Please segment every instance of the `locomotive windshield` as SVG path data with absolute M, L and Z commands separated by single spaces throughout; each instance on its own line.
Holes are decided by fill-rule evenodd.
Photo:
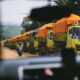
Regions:
M 73 28 L 73 38 L 78 39 L 80 39 L 80 27 L 75 27 L 77 28 Z

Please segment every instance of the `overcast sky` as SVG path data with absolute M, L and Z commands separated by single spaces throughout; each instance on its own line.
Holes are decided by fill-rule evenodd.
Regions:
M 35 0 L 5 0 L 0 2 L 1 4 L 1 20 L 3 24 L 8 24 L 6 23 L 15 24 L 21 25 L 21 23 L 23 19 L 23 17 L 26 17 L 24 16 L 29 15 L 31 9 L 37 7 L 44 6 L 48 4 L 49 3 L 45 0 L 33 1 Z

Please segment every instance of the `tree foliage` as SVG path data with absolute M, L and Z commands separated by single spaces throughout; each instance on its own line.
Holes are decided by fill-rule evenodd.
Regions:
M 24 31 L 27 31 L 33 30 L 39 27 L 40 25 L 41 24 L 37 21 L 34 21 L 29 18 L 29 16 L 28 16 L 24 18 L 22 24 L 21 23 L 22 27 L 26 30 Z
M 75 13 L 79 15 L 80 15 L 80 0 L 54 0 L 55 3 L 59 6 L 64 6 L 65 5 L 69 7 L 69 8 L 74 10 L 74 14 Z
M 50 4 L 46 6 L 40 8 L 36 8 L 32 9 L 30 15 L 24 18 L 22 24 L 22 26 L 25 30 L 26 31 L 32 30 L 33 28 L 33 30 L 39 27 L 40 24 L 44 23 L 48 23 L 52 21 L 55 21 L 61 18 L 69 16 L 72 12 L 73 13 L 80 15 L 80 0 L 48 0 L 51 4 L 51 1 L 55 2 L 56 5 L 50 6 Z

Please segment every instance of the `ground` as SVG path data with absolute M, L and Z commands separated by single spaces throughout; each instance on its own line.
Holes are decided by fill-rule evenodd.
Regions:
M 26 53 L 24 52 L 22 56 L 20 57 L 17 52 L 16 50 L 13 50 L 6 47 L 2 47 L 0 50 L 1 51 L 0 54 L 0 59 L 9 59 L 7 60 L 12 59 L 22 58 L 27 57 L 25 58 L 33 56 L 39 56 L 37 55 Z

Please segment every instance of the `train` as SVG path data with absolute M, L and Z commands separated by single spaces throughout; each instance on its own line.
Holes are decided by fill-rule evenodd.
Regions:
M 42 26 L 34 30 L 29 31 L 22 34 L 16 36 L 12 38 L 5 40 L 4 45 L 5 46 L 13 49 L 17 49 L 18 42 L 19 43 L 23 43 L 24 45 L 24 51 L 27 52 L 31 53 L 32 54 L 36 54 L 38 53 L 39 55 L 54 54 L 61 51 L 64 48 L 73 48 L 77 54 L 80 54 L 80 16 L 79 16 L 75 14 L 70 14 L 70 16 L 69 17 L 65 17 L 55 22 L 54 21 L 49 23 L 45 24 Z M 74 37 L 74 34 L 78 36 L 76 37 Z

